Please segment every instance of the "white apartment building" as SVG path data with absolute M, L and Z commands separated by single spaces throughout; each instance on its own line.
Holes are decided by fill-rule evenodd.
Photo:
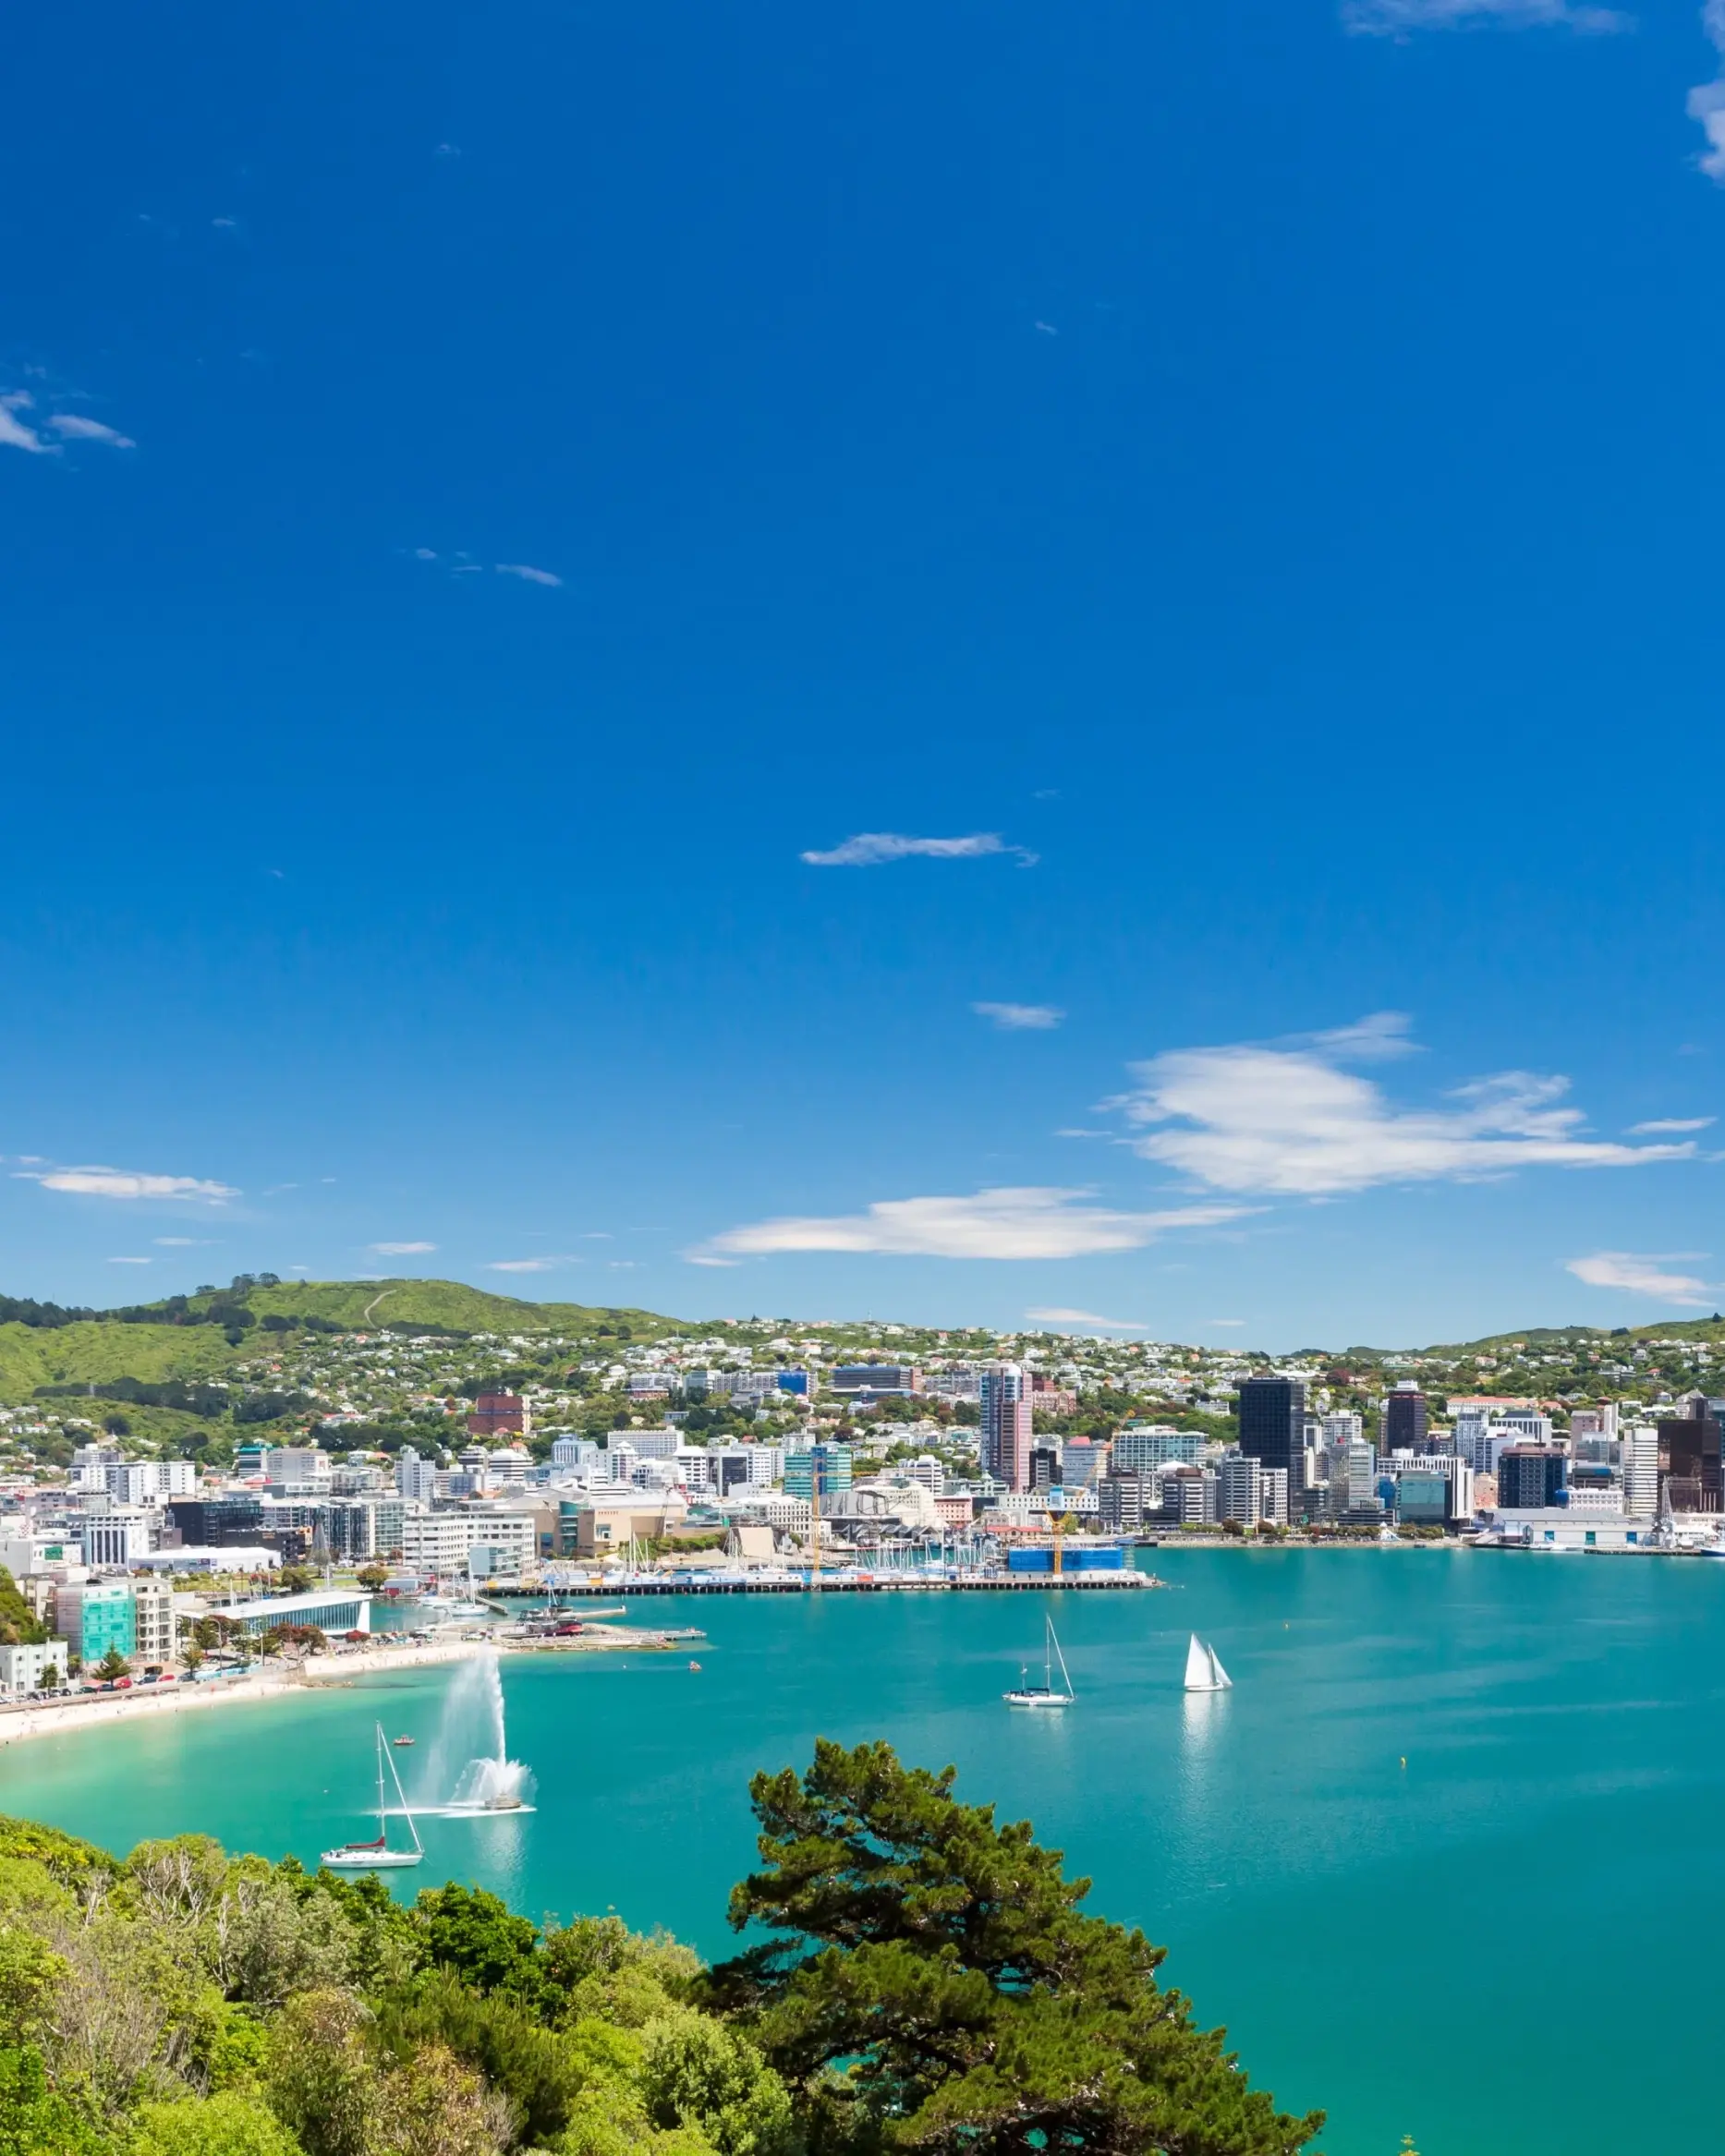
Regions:
M 168 1664 L 175 1658 L 176 1632 L 173 1587 L 170 1581 L 152 1579 L 135 1581 L 133 1588 L 136 1633 L 136 1660 L 145 1667 Z
M 37 1690 L 64 1689 L 67 1681 L 67 1642 L 60 1638 L 43 1643 L 0 1646 L 0 1693 L 16 1696 Z
M 170 1497 L 192 1496 L 197 1486 L 197 1471 L 191 1461 L 182 1460 L 110 1463 L 103 1469 L 103 1481 L 102 1484 L 116 1501 L 130 1506 L 158 1505 Z
M 419 1572 L 453 1573 L 465 1569 L 470 1541 L 467 1520 L 462 1515 L 410 1509 L 405 1515 L 402 1527 L 403 1563 Z
M 434 1460 L 422 1458 L 415 1447 L 404 1446 L 397 1459 L 395 1472 L 395 1486 L 402 1498 L 412 1503 L 430 1505 L 440 1493 L 439 1479 L 442 1472 Z
M 272 1448 L 264 1464 L 267 1485 L 272 1495 L 289 1496 L 322 1496 L 329 1493 L 333 1468 L 330 1455 L 319 1447 L 283 1447 Z

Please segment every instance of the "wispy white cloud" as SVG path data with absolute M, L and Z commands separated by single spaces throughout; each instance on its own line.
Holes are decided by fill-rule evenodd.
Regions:
M 1619 9 L 1566 0 L 1343 0 L 1341 18 L 1347 30 L 1361 34 L 1403 38 L 1416 31 L 1488 28 L 1561 28 L 1581 35 L 1610 35 L 1634 28 L 1634 18 Z
M 567 1255 L 545 1255 L 532 1258 L 491 1262 L 486 1269 L 506 1273 L 528 1274 L 551 1271 L 581 1262 L 578 1258 Z
M 0 446 L 10 446 L 35 454 L 57 454 L 57 448 L 43 440 L 35 429 L 18 417 L 18 412 L 30 410 L 34 405 L 34 398 L 27 391 L 0 394 Z
M 1021 867 L 1032 867 L 1039 857 L 1024 847 L 1007 842 L 1000 833 L 988 832 L 952 837 L 919 837 L 892 832 L 869 832 L 854 835 L 832 849 L 806 851 L 799 855 L 804 864 L 825 867 L 878 866 L 910 858 L 972 859 L 996 855 L 1015 855 Z
M 65 439 L 94 442 L 123 449 L 137 447 L 136 442 L 109 426 L 79 414 L 55 413 L 43 423 Z
M 1568 1261 L 1564 1269 L 1588 1286 L 1642 1295 L 1683 1307 L 1707 1308 L 1715 1300 L 1716 1290 L 1699 1277 L 1659 1269 L 1673 1261 L 1670 1255 L 1646 1255 L 1608 1250 Z M 1687 1254 L 1675 1254 L 1680 1261 Z
M 1711 1116 L 1695 1118 L 1672 1118 L 1649 1120 L 1631 1126 L 1631 1134 L 1637 1135 L 1658 1134 L 1673 1134 L 1698 1132 L 1711 1126 L 1718 1120 Z
M 1089 1328 L 1109 1332 L 1141 1331 L 1148 1328 L 1139 1322 L 1117 1320 L 1077 1309 L 1037 1307 L 1026 1310 L 1026 1319 L 1053 1326 Z
M 997 1030 L 1007 1031 L 1056 1029 L 1063 1020 L 1065 1012 L 1058 1007 L 1009 1002 L 978 1001 L 970 1005 L 973 1012 L 990 1021 Z
M 426 1241 L 402 1241 L 398 1242 L 379 1242 L 366 1247 L 372 1255 L 405 1255 L 431 1254 L 439 1247 L 433 1242 Z
M 493 564 L 497 573 L 506 575 L 535 585 L 553 587 L 561 587 L 565 579 L 551 572 L 524 563 L 499 563 Z
M 1243 1327 L 1246 1321 L 1240 1318 L 1227 1317 L 1223 1318 L 1213 1318 L 1205 1322 L 1211 1326 L 1228 1328 Z
M 1355 1192 L 1392 1182 L 1478 1180 L 1524 1167 L 1615 1168 L 1694 1157 L 1694 1142 L 1634 1146 L 1585 1138 L 1581 1110 L 1559 1105 L 1570 1087 L 1565 1077 L 1511 1071 L 1488 1076 L 1447 1095 L 1453 1107 L 1397 1108 L 1374 1082 L 1339 1067 L 1342 1062 L 1406 1049 L 1405 1021 L 1387 1015 L 1340 1031 L 1280 1044 L 1246 1044 L 1170 1051 L 1135 1068 L 1135 1087 L 1111 1105 L 1124 1111 L 1137 1153 L 1221 1192 L 1314 1195 Z
M 1209 1204 L 1151 1212 L 1124 1212 L 1087 1203 L 1087 1192 L 1051 1187 L 991 1188 L 970 1195 L 928 1196 L 874 1203 L 863 1213 L 850 1216 L 780 1217 L 739 1227 L 714 1237 L 694 1261 L 795 1253 L 827 1252 L 970 1259 L 1051 1259 L 1138 1248 L 1168 1230 L 1211 1226 L 1241 1217 L 1244 1207 Z
M 1701 127 L 1707 145 L 1697 160 L 1701 170 L 1717 182 L 1725 183 L 1725 0 L 1707 0 L 1701 13 L 1704 31 L 1719 57 L 1714 79 L 1690 91 L 1686 111 Z
M 149 1199 L 198 1200 L 219 1204 L 240 1194 L 237 1189 L 213 1180 L 123 1170 L 106 1167 L 90 1166 L 62 1169 L 13 1171 L 18 1179 L 36 1181 L 48 1189 L 68 1193 L 124 1200 Z
M 112 1256 L 105 1261 L 112 1265 L 139 1266 L 149 1266 L 153 1261 L 146 1256 Z

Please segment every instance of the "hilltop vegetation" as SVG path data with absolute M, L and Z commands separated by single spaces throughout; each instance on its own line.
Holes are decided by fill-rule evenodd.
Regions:
M 1033 1331 L 940 1330 L 885 1322 L 720 1318 L 699 1325 L 629 1306 L 539 1303 L 446 1280 L 289 1281 L 266 1273 L 105 1313 L 0 1298 L 0 1451 L 18 1446 L 38 1469 L 65 1464 L 76 1444 L 104 1429 L 134 1452 L 172 1451 L 219 1465 L 247 1435 L 288 1442 L 315 1428 L 345 1429 L 347 1447 L 371 1450 L 459 1441 L 464 1399 L 501 1388 L 528 1392 L 541 1450 L 557 1428 L 593 1435 L 665 1412 L 665 1395 L 627 1396 L 626 1378 L 663 1363 L 725 1367 L 784 1361 L 916 1363 L 934 1375 L 950 1363 L 1019 1356 L 1047 1382 L 1035 1423 L 1044 1435 L 1108 1436 L 1134 1417 L 1225 1435 L 1239 1379 L 1278 1366 L 1300 1371 L 1312 1411 L 1358 1411 L 1371 1435 L 1383 1392 L 1410 1376 L 1436 1399 L 1481 1392 L 1539 1399 L 1559 1409 L 1599 1399 L 1654 1408 L 1691 1389 L 1719 1390 L 1715 1354 L 1725 1353 L 1725 1321 L 1697 1318 L 1660 1326 L 1538 1328 L 1464 1344 L 1401 1351 L 1357 1347 L 1274 1359 L 1256 1351 Z M 689 1434 L 790 1435 L 799 1419 L 784 1399 L 775 1407 L 690 1405 Z M 975 1421 L 976 1404 L 929 1393 L 872 1411 L 883 1420 L 932 1422 Z M 844 1403 L 823 1388 L 811 1404 L 823 1428 L 836 1427 Z
M 888 1747 L 820 1744 L 808 1773 L 758 1776 L 752 1789 L 764 1868 L 735 1890 L 730 1920 L 777 1933 L 712 1971 L 666 1936 L 635 1937 L 614 1916 L 537 1927 L 491 1895 L 449 1883 L 401 1908 L 373 1874 L 358 1881 L 225 1853 L 201 1835 L 143 1844 L 123 1861 L 45 1826 L 0 1819 L 0 2150 L 6 2156 L 1028 2156 L 1033 2150 L 1113 2156 L 1295 2156 L 1322 2121 L 1282 2114 L 1157 1975 L 1164 1955 L 1137 1933 L 1079 1911 L 1088 1883 L 1065 1879 L 1058 1853 L 952 1796 L 953 1774 L 904 1769 Z
M 693 1333 L 694 1326 L 634 1308 L 531 1302 L 447 1281 L 282 1282 L 266 1274 L 254 1282 L 103 1313 L 17 1299 L 0 1299 L 0 1399 L 24 1400 L 46 1387 L 103 1384 L 128 1377 L 152 1384 L 176 1379 L 220 1381 L 257 1351 L 258 1337 L 274 1331 L 412 1331 L 423 1334 L 544 1335 L 571 1342 Z

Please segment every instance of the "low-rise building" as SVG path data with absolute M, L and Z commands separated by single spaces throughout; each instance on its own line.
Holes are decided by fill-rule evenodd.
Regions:
M 251 1638 L 285 1627 L 312 1626 L 331 1636 L 370 1630 L 371 1596 L 356 1590 L 333 1588 L 315 1590 L 304 1593 L 258 1599 L 217 1605 L 210 1613 Z
M 129 1660 L 136 1652 L 136 1608 L 132 1586 L 128 1581 L 102 1581 L 61 1586 L 55 1599 L 56 1632 L 85 1668 L 92 1667 L 112 1650 Z
M 0 1693 L 16 1696 L 40 1690 L 63 1689 L 67 1683 L 68 1642 L 57 1638 L 47 1642 L 0 1646 Z
M 631 1540 L 651 1540 L 664 1536 L 668 1520 L 663 1508 L 650 1510 L 632 1507 L 596 1505 L 584 1508 L 576 1516 L 576 1556 L 588 1559 L 627 1549 Z

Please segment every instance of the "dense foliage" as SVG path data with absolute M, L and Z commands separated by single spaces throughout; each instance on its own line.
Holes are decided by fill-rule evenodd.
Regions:
M 813 2141 L 960 2151 L 1168 2151 L 1170 2156 L 1282 2156 L 1306 2145 L 1322 2121 L 1278 2114 L 1269 2096 L 1251 2089 L 1218 2032 L 1197 2030 L 1184 1997 L 1156 1981 L 1164 1953 L 1137 1932 L 1078 1912 L 1089 1883 L 1064 1878 L 1058 1852 L 1040 1847 L 1026 1823 L 997 1827 L 991 1808 L 962 1805 L 952 1795 L 954 1774 L 905 1769 L 884 1743 L 849 1750 L 821 1739 L 809 1772 L 759 1775 L 751 1787 L 767 1867 L 733 1891 L 733 1927 L 764 1924 L 788 1937 L 751 1948 L 712 1973 L 711 1994 L 749 2029 L 771 2065 L 813 2098 Z
M 451 1883 L 401 1907 L 379 1883 L 228 1856 L 204 1836 L 144 1843 L 125 1860 L 25 1821 L 0 1820 L 0 2156 L 869 2156 L 890 2148 L 1116 2150 L 1124 2156 L 1278 2156 L 1301 2148 L 1318 2122 L 1282 2117 L 1154 1976 L 1161 1956 L 1137 1934 L 1076 1913 L 1084 1890 L 1028 1833 L 953 1800 L 950 1776 L 904 1769 L 884 1745 L 848 1753 L 823 1744 L 808 1774 L 760 1777 L 754 1789 L 768 1870 L 736 1888 L 732 1917 L 795 1933 L 710 1972 L 672 1939 L 632 1935 L 614 1916 L 538 1927 L 487 1893 Z
M 8 1569 L 0 1565 L 0 1645 L 43 1643 L 50 1636 L 44 1625 L 34 1616 Z

